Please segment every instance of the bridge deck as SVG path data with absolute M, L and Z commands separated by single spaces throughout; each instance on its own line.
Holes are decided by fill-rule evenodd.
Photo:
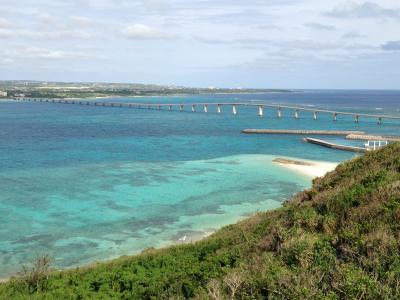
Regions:
M 224 102 L 218 103 L 212 102 L 190 103 L 152 103 L 130 102 L 108 102 L 93 100 L 84 100 L 80 99 L 74 100 L 68 99 L 37 99 L 23 98 L 14 100 L 21 101 L 46 102 L 52 103 L 73 104 L 115 107 L 119 107 L 161 109 L 166 107 L 170 110 L 175 107 L 177 107 L 181 110 L 186 106 L 192 107 L 192 111 L 195 111 L 195 107 L 204 107 L 204 111 L 208 113 L 208 106 L 213 106 L 217 107 L 217 112 L 220 113 L 222 106 L 231 106 L 233 114 L 237 114 L 237 106 L 254 107 L 259 108 L 259 115 L 264 116 L 264 108 L 273 108 L 278 110 L 278 116 L 281 117 L 281 110 L 290 110 L 295 112 L 295 118 L 299 117 L 298 112 L 304 111 L 313 113 L 314 120 L 317 118 L 317 113 L 324 113 L 331 114 L 336 122 L 336 117 L 340 115 L 345 116 L 350 116 L 354 117 L 355 121 L 358 122 L 360 117 L 367 118 L 376 118 L 380 124 L 384 118 L 385 119 L 400 120 L 400 116 L 379 114 L 371 114 L 355 112 L 337 111 L 325 109 L 317 109 L 306 107 L 285 105 L 262 103 L 264 102 Z

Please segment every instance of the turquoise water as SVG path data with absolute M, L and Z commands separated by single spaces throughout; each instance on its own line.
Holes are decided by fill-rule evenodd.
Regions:
M 353 153 L 331 150 L 301 142 L 301 136 L 263 136 L 244 135 L 239 132 L 246 128 L 333 129 L 364 130 L 370 133 L 398 134 L 400 124 L 389 121 L 378 127 L 375 120 L 364 120 L 359 124 L 344 118 L 333 124 L 330 116 L 321 116 L 317 122 L 304 114 L 296 122 L 287 111 L 283 119 L 278 120 L 273 111 L 267 111 L 264 119 L 257 118 L 257 111 L 247 108 L 239 108 L 239 115 L 208 113 L 174 112 L 56 104 L 1 102 L 0 107 L 0 262 L 0 277 L 6 277 L 18 271 L 21 265 L 30 262 L 36 255 L 49 254 L 55 258 L 55 267 L 70 267 L 137 252 L 149 247 L 159 247 L 196 238 L 257 211 L 279 207 L 284 200 L 311 184 L 311 179 L 290 171 L 271 162 L 277 156 L 339 162 L 354 157 Z M 307 91 L 299 93 L 286 93 L 251 95 L 216 95 L 158 98 L 112 99 L 108 101 L 178 102 L 256 100 L 350 110 L 352 106 L 366 112 L 398 113 L 400 92 L 379 92 Z

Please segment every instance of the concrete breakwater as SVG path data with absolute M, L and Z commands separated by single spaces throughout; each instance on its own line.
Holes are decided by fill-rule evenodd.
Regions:
M 338 135 L 342 136 L 355 135 L 361 135 L 365 134 L 365 132 L 359 131 L 342 131 L 320 130 L 286 130 L 264 129 L 245 129 L 241 132 L 247 134 L 284 134 L 305 135 Z

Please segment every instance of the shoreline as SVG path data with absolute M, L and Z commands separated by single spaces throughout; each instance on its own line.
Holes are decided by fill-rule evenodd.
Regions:
M 293 157 L 286 157 L 270 156 L 269 161 L 291 171 L 305 175 L 311 179 L 315 177 L 323 176 L 328 172 L 333 170 L 337 165 L 337 163 L 333 163 L 307 160 Z M 194 243 L 202 240 L 210 236 L 223 227 L 228 225 L 226 224 L 217 228 L 209 228 L 208 230 L 202 231 L 185 232 L 181 235 L 177 235 L 172 239 L 163 245 L 159 245 L 159 247 L 153 247 L 157 250 L 179 245 Z M 136 252 L 132 252 L 129 254 L 113 256 L 77 266 L 73 266 L 53 269 L 56 271 L 67 271 L 76 268 L 84 268 L 89 267 L 98 263 L 106 263 L 124 256 L 134 256 L 139 255 L 147 250 L 146 248 Z M 17 276 L 17 273 L 6 277 L 0 278 L 0 284 L 7 282 L 13 277 Z M 248 215 L 243 215 L 235 221 L 229 224 L 235 224 L 250 216 Z M 251 215 L 256 214 L 258 211 L 254 211 Z
M 150 249 L 158 250 L 165 249 L 170 247 L 188 244 L 195 243 L 204 239 L 212 235 L 224 226 L 217 229 L 198 232 L 189 232 L 181 236 L 176 236 L 176 238 L 159 247 L 152 247 L 146 248 L 140 251 L 126 255 L 119 255 L 115 257 L 111 256 L 111 257 L 100 260 L 93 261 L 89 263 L 85 263 L 81 265 L 59 268 L 55 268 L 51 270 L 56 272 L 73 270 L 79 268 L 79 269 L 86 268 L 90 268 L 95 265 L 99 263 L 107 263 L 125 256 L 136 256 L 140 255 L 144 253 Z M 0 284 L 7 283 L 11 279 L 15 277 L 19 277 L 17 271 L 16 273 L 7 277 L 0 277 Z M 231 224 L 235 224 L 243 219 L 241 218 L 236 222 Z
M 288 158 L 278 157 L 273 160 L 273 162 L 285 168 L 312 178 L 313 179 L 317 177 L 321 177 L 332 171 L 336 168 L 339 163 L 316 161 Z

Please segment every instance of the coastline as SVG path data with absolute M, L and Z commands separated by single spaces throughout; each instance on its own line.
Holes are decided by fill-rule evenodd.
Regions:
M 171 247 L 180 245 L 187 244 L 195 243 L 204 239 L 212 235 L 223 227 L 217 229 L 200 232 L 187 233 L 182 236 L 178 236 L 174 239 L 162 246 L 158 247 L 154 247 L 155 250 L 165 249 Z M 95 266 L 99 263 L 107 263 L 121 258 L 127 256 L 135 256 L 140 255 L 153 248 L 151 246 L 150 248 L 146 248 L 141 251 L 132 253 L 127 255 L 119 255 L 115 257 L 111 257 L 104 259 L 100 260 L 96 260 L 89 263 L 85 263 L 81 265 L 62 268 L 55 268 L 51 271 L 65 271 L 77 269 L 82 268 L 89 268 Z M 7 277 L 0 277 L 0 284 L 6 283 L 14 277 L 19 275 L 16 273 Z M 244 218 L 240 218 L 237 222 L 231 223 L 234 224 L 238 223 Z
M 209 92 L 189 93 L 191 92 L 183 93 L 179 93 L 163 94 L 163 93 L 148 95 L 111 95 L 113 94 L 98 96 L 93 96 L 93 95 L 78 97 L 67 97 L 63 98 L 55 97 L 31 97 L 27 96 L 26 98 L 34 98 L 38 99 L 43 98 L 69 100 L 93 100 L 114 98 L 118 99 L 123 98 L 147 98 L 170 97 L 177 97 L 182 96 L 182 97 L 202 95 L 260 95 L 264 94 L 285 93 L 293 93 L 294 91 L 290 89 L 287 90 L 283 89 L 281 90 L 277 90 L 255 91 L 229 92 L 215 92 L 211 91 Z
M 328 162 L 316 161 L 288 158 L 276 157 L 273 162 L 283 167 L 302 174 L 312 178 L 321 177 L 332 171 L 336 168 L 339 163 Z
M 310 178 L 313 178 L 318 176 L 322 176 L 327 172 L 333 170 L 337 164 L 333 163 L 314 161 L 307 160 L 291 157 L 281 157 L 269 156 L 264 162 L 269 161 L 294 172 L 306 175 Z M 154 247 L 156 249 L 164 249 L 175 245 L 195 243 L 196 242 L 204 239 L 213 234 L 224 226 L 228 226 L 228 224 L 223 225 L 218 227 L 209 227 L 209 229 L 204 231 L 195 229 L 191 232 L 189 231 L 176 236 L 172 239 L 158 246 Z M 139 255 L 147 250 L 149 248 L 145 248 L 140 251 L 136 251 L 126 254 L 113 256 L 103 259 L 97 260 L 87 263 L 83 263 L 82 265 L 60 268 L 56 268 L 57 271 L 68 270 L 76 268 L 89 267 L 94 264 L 99 263 L 106 263 L 126 255 L 131 256 Z M 243 215 L 232 222 L 229 222 L 229 224 L 235 224 L 248 217 L 257 213 L 258 210 L 250 214 Z M 0 283 L 6 282 L 16 275 L 16 273 L 6 277 L 0 278 Z

